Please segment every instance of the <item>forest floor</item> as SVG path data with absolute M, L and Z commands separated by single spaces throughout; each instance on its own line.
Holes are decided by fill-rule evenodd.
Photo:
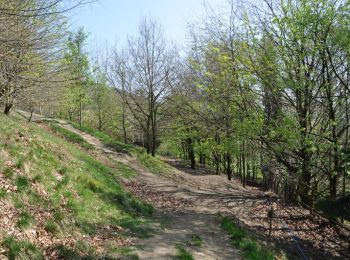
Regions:
M 220 215 L 231 216 L 237 224 L 248 229 L 268 247 L 282 248 L 288 259 L 300 259 L 296 249 L 296 243 L 291 239 L 297 237 L 298 244 L 310 259 L 350 259 L 348 235 L 345 230 L 336 227 L 320 216 L 298 206 L 283 204 L 273 194 L 265 193 L 255 188 L 249 187 L 243 188 L 238 180 L 228 181 L 223 175 L 214 175 L 208 170 L 201 168 L 194 170 L 190 169 L 184 162 L 175 158 L 162 158 L 165 162 L 172 166 L 168 168 L 168 173 L 155 174 L 146 168 L 133 156 L 127 153 L 118 152 L 102 143 L 99 139 L 79 130 L 62 120 L 55 120 L 61 127 L 78 134 L 99 151 L 98 158 L 108 164 L 109 158 L 128 165 L 138 172 L 138 176 L 131 180 L 125 180 L 124 185 L 128 191 L 154 205 L 156 209 L 154 217 L 162 224 L 157 227 L 153 236 L 147 239 L 140 239 L 135 242 L 136 253 L 140 259 L 173 259 L 180 247 L 186 249 L 196 259 L 241 259 L 239 250 L 233 247 L 229 237 L 220 226 Z M 271 205 L 274 207 L 275 215 L 272 226 L 271 237 L 268 237 L 267 211 Z M 198 236 L 203 242 L 201 246 L 193 246 L 190 239 Z M 34 121 L 41 119 L 33 117 Z

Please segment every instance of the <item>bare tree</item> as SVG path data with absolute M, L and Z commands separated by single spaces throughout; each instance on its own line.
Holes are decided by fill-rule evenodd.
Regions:
M 129 39 L 128 42 L 129 47 L 127 51 L 128 60 L 124 59 L 114 59 L 114 72 L 118 79 L 118 90 L 129 109 L 142 130 L 145 137 L 145 146 L 148 152 L 154 157 L 158 142 L 157 140 L 158 134 L 159 111 L 167 98 L 169 94 L 171 83 L 174 78 L 172 74 L 175 72 L 174 67 L 175 56 L 173 51 L 169 49 L 166 42 L 161 28 L 158 23 L 153 20 L 143 19 L 140 24 L 138 37 Z

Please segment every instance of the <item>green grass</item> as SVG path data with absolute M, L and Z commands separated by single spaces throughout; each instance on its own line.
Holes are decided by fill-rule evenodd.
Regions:
M 93 146 L 87 142 L 86 142 L 84 138 L 83 138 L 79 135 L 68 130 L 59 126 L 60 125 L 55 124 L 51 124 L 51 128 L 55 131 L 59 133 L 66 139 L 71 142 L 77 143 L 78 144 L 84 148 L 87 149 L 93 149 Z
M 200 236 L 196 235 L 191 235 L 189 240 L 188 240 L 187 244 L 191 246 L 202 246 L 203 242 L 203 240 Z
M 169 171 L 169 166 L 165 163 L 160 160 L 157 156 L 153 157 L 145 152 L 147 151 L 142 147 L 132 145 L 123 143 L 117 140 L 105 133 L 98 131 L 92 129 L 87 127 L 80 127 L 78 124 L 72 123 L 74 127 L 95 137 L 99 139 L 102 143 L 111 148 L 119 152 L 130 154 L 134 155 L 138 160 L 139 162 L 153 173 L 156 174 L 167 174 Z
M 194 260 L 193 256 L 183 247 L 181 245 L 177 245 L 176 247 L 177 251 L 177 255 L 176 253 L 177 259 L 182 260 Z
M 54 234 L 58 233 L 58 231 L 59 229 L 57 224 L 52 220 L 48 220 L 45 225 L 45 227 L 44 227 L 46 231 L 51 233 Z
M 64 218 L 64 212 L 60 209 L 55 209 L 53 213 L 53 219 L 56 221 L 61 222 Z
M 7 193 L 5 189 L 1 188 L 0 189 L 0 199 L 5 198 Z
M 233 245 L 241 250 L 243 257 L 248 260 L 271 260 L 275 259 L 272 251 L 268 250 L 268 249 L 263 247 L 257 240 L 250 235 L 248 231 L 236 225 L 231 219 L 227 217 L 223 217 L 221 223 L 222 227 L 230 236 Z
M 30 184 L 27 177 L 23 176 L 18 176 L 16 179 L 16 186 L 18 191 L 22 191 L 27 189 L 28 188 Z
M 72 247 L 74 248 L 70 248 L 64 245 L 59 245 L 55 247 L 56 251 L 58 254 L 59 259 L 72 259 L 70 260 L 77 259 L 87 259 L 85 260 L 93 259 L 97 259 L 99 258 L 96 254 L 95 250 L 93 249 L 84 242 L 83 241 L 79 241 Z
M 21 230 L 30 226 L 36 229 L 38 225 L 44 227 L 46 231 L 64 236 L 68 234 L 78 237 L 82 235 L 103 235 L 108 230 L 118 230 L 119 226 L 125 229 L 109 234 L 112 245 L 105 249 L 110 250 L 117 246 L 112 237 L 126 237 L 135 236 L 146 237 L 152 235 L 151 218 L 153 211 L 152 205 L 142 202 L 124 190 L 120 182 L 121 177 L 131 178 L 137 174 L 132 168 L 120 163 L 115 163 L 115 167 L 110 168 L 85 152 L 86 150 L 76 146 L 77 142 L 81 147 L 85 146 L 84 142 L 69 131 L 58 127 L 54 127 L 60 135 L 56 135 L 48 132 L 34 124 L 30 124 L 21 119 L 0 115 L 0 151 L 14 163 L 5 169 L 6 161 L 2 162 L 1 166 L 6 177 L 11 184 L 17 186 L 17 191 L 1 195 L 6 192 L 0 189 L 0 197 L 13 205 L 21 213 L 16 223 Z M 23 258 L 22 255 L 35 253 L 30 251 L 32 247 L 23 242 L 7 239 L 5 247 L 8 251 L 8 255 L 25 259 L 35 259 L 36 256 Z M 61 248 L 62 254 L 72 254 L 80 257 L 92 255 L 94 259 L 110 255 L 108 251 L 101 255 L 94 253 L 85 245 L 79 243 L 73 248 Z M 45 211 L 50 214 L 49 220 L 34 219 L 27 209 Z M 24 138 L 17 138 L 20 131 Z
M 11 179 L 12 178 L 14 174 L 12 169 L 10 168 L 5 168 L 4 172 L 3 172 L 5 177 L 9 179 Z
M 2 242 L 3 247 L 7 250 L 6 253 L 5 253 L 9 260 L 22 259 L 24 260 L 27 259 L 39 260 L 44 259 L 42 252 L 38 249 L 32 244 L 28 241 L 21 241 L 17 240 L 13 237 L 6 237 Z
M 144 148 L 132 146 L 134 145 L 125 144 L 116 140 L 107 134 L 103 132 L 91 129 L 91 128 L 83 126 L 81 128 L 78 124 L 74 123 L 71 123 L 75 128 L 80 130 L 93 136 L 99 139 L 106 145 L 114 149 L 119 152 L 128 153 L 132 153 L 138 151 L 142 151 L 143 149 Z
M 113 246 L 112 251 L 120 255 L 126 256 L 125 259 L 132 260 L 138 260 L 139 258 L 134 252 L 134 250 L 130 248 L 126 247 L 114 247 Z
M 19 228 L 23 229 L 29 226 L 30 226 L 30 225 L 33 221 L 34 220 L 33 216 L 31 216 L 28 212 L 24 211 L 22 212 L 21 212 L 16 224 Z

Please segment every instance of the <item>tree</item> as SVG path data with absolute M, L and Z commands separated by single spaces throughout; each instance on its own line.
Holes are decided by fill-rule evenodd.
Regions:
M 67 45 L 68 50 L 64 58 L 64 62 L 68 69 L 69 77 L 71 79 L 67 86 L 64 94 L 66 102 L 65 107 L 68 112 L 69 119 L 72 120 L 73 115 L 77 112 L 77 120 L 80 126 L 82 126 L 83 114 L 83 106 L 87 104 L 89 100 L 88 97 L 88 89 L 90 85 L 89 72 L 89 63 L 87 54 L 84 51 L 84 44 L 87 38 L 87 34 L 84 31 L 82 27 L 75 33 L 70 33 L 68 38 Z
M 117 61 L 112 70 L 116 73 L 116 77 L 119 84 L 117 87 L 123 99 L 126 103 L 132 114 L 142 130 L 145 137 L 145 145 L 147 152 L 154 156 L 158 143 L 158 134 L 159 112 L 162 106 L 167 99 L 174 76 L 174 56 L 173 52 L 169 50 L 165 41 L 161 28 L 155 21 L 143 19 L 140 24 L 138 38 L 129 38 L 127 53 L 129 60 L 125 61 Z
M 62 42 L 66 20 L 63 14 L 81 4 L 85 3 L 85 1 L 80 1 L 50 0 L 46 1 L 42 0 L 35 1 L 31 0 L 26 0 L 22 1 L 0 1 L 0 82 L 0 102 L 5 104 L 4 112 L 8 114 L 15 103 L 17 98 L 26 88 L 46 82 L 52 83 L 52 78 L 56 78 L 56 75 L 60 69 L 56 62 L 61 59 Z

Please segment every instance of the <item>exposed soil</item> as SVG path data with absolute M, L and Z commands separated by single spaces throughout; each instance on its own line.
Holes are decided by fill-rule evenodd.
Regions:
M 106 146 L 96 138 L 80 131 L 61 120 L 60 125 L 65 128 L 80 135 L 97 149 L 100 154 L 121 162 L 135 169 L 139 174 L 137 178 L 132 181 L 125 183 L 125 187 L 131 192 L 145 200 L 153 203 L 156 207 L 155 217 L 166 223 L 151 238 L 136 241 L 137 246 L 137 253 L 140 259 L 172 259 L 176 254 L 176 246 L 181 243 L 197 259 L 240 259 L 239 251 L 231 245 L 229 238 L 220 227 L 218 213 L 231 216 L 239 224 L 249 229 L 269 246 L 276 245 L 283 250 L 289 259 L 300 259 L 295 242 L 292 238 L 296 239 L 307 256 L 312 259 L 350 259 L 349 240 L 349 235 L 346 231 L 332 225 L 325 219 L 303 208 L 284 204 L 271 194 L 264 193 L 255 188 L 243 188 L 237 180 L 231 181 L 226 180 L 225 176 L 216 175 L 202 169 L 192 170 L 177 159 L 164 159 L 174 167 L 168 175 L 155 175 L 146 170 L 133 156 L 123 153 L 117 152 Z M 267 211 L 271 204 L 274 208 L 275 216 L 273 221 L 271 237 L 268 237 L 268 231 Z M 191 235 L 200 236 L 203 240 L 203 246 L 197 247 L 188 245 L 188 240 Z

